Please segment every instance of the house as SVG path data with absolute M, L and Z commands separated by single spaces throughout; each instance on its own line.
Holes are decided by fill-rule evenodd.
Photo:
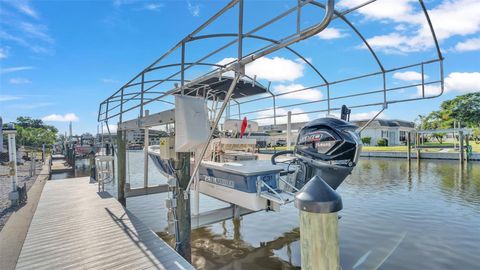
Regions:
M 413 122 L 400 120 L 394 120 L 376 119 L 371 122 L 368 127 L 363 130 L 360 135 L 362 138 L 367 137 L 371 137 L 371 141 L 370 145 L 377 145 L 379 139 L 383 138 L 388 140 L 388 146 L 402 145 L 406 144 L 407 134 L 409 132 L 415 132 L 415 125 Z M 360 120 L 358 121 L 351 121 L 355 124 L 360 127 L 364 126 L 369 120 Z M 411 137 L 413 140 L 414 136 Z

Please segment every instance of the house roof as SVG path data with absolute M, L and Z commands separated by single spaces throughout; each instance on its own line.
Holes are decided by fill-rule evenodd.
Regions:
M 414 128 L 415 126 L 414 122 L 407 121 L 401 120 L 393 120 L 381 119 L 377 119 L 372 121 L 372 123 L 368 126 L 375 127 L 401 127 Z M 361 126 L 365 125 L 369 120 L 360 120 L 356 121 L 352 121 L 355 125 Z

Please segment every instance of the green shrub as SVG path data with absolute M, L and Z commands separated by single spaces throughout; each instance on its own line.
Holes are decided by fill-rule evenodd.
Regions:
M 362 137 L 361 139 L 362 143 L 366 145 L 370 145 L 371 143 L 371 137 Z
M 388 146 L 388 140 L 384 138 L 380 138 L 382 139 L 377 140 L 377 146 Z

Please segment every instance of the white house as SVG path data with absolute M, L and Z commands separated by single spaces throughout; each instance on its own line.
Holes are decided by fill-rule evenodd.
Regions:
M 377 141 L 382 138 L 387 139 L 389 146 L 402 145 L 406 144 L 407 132 L 415 132 L 414 122 L 399 120 L 391 120 L 377 119 L 371 122 L 368 127 L 363 130 L 360 134 L 362 138 L 367 137 L 371 137 L 371 141 L 370 145 L 377 145 Z M 362 120 L 358 121 L 351 121 L 360 127 L 366 124 L 369 120 Z M 413 140 L 414 136 L 411 136 L 412 140 Z

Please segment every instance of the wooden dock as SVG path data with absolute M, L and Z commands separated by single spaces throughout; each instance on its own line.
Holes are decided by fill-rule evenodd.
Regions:
M 121 204 L 105 192 L 98 193 L 96 184 L 89 182 L 89 177 L 47 181 L 44 188 L 17 263 L 16 269 L 165 269 L 194 269 L 193 267 L 130 212 L 121 206 Z
M 68 172 L 73 170 L 73 167 L 69 165 L 66 161 L 65 157 L 62 155 L 52 155 L 51 167 L 50 169 L 51 173 L 57 173 Z

